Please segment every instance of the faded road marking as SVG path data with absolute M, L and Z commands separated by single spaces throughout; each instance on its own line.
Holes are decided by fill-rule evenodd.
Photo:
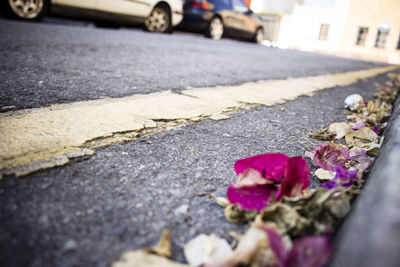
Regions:
M 28 170 L 33 171 L 41 167 L 62 165 L 67 163 L 69 156 L 60 158 L 61 155 L 75 155 L 88 154 L 82 152 L 81 146 L 92 147 L 90 140 L 105 139 L 110 140 L 102 144 L 114 143 L 127 138 L 113 138 L 116 133 L 131 133 L 131 139 L 135 138 L 138 132 L 144 129 L 159 126 L 157 122 L 167 120 L 171 121 L 181 119 L 197 121 L 203 118 L 212 116 L 217 117 L 223 113 L 242 107 L 247 104 L 272 105 L 296 98 L 302 95 L 311 95 L 316 91 L 337 86 L 350 85 L 358 80 L 371 77 L 396 69 L 398 67 L 385 67 L 344 73 L 278 80 L 264 81 L 233 86 L 205 88 L 199 88 L 184 90 L 179 94 L 168 91 L 113 99 L 104 99 L 55 105 L 48 107 L 4 113 L 0 115 L 0 177 L 5 174 L 12 173 L 19 175 L 25 175 L 29 171 L 18 171 L 18 167 L 29 164 Z M 43 162 L 47 160 L 55 160 L 54 164 L 31 164 L 37 162 Z

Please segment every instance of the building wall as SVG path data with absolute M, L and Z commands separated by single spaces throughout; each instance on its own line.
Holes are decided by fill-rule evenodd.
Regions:
M 342 36 L 345 29 L 345 24 L 347 17 L 347 11 L 350 4 L 350 0 L 328 0 L 322 1 L 308 0 L 304 0 L 304 2 L 296 5 L 295 3 L 293 13 L 282 17 L 278 42 L 279 45 L 284 47 L 297 48 L 305 50 L 312 50 L 339 51 Z M 328 37 L 327 40 L 319 40 L 321 24 L 329 25 Z
M 369 60 L 377 60 L 391 63 L 400 64 L 400 49 L 397 49 L 400 36 L 400 0 L 258 0 L 260 1 L 253 0 L 253 7 L 260 13 L 267 14 L 276 16 L 279 22 L 275 25 L 276 31 L 273 31 L 268 28 L 268 32 L 280 32 L 273 38 L 266 39 L 276 42 L 278 46 L 312 51 L 325 52 L 344 56 L 348 56 L 362 58 Z M 390 25 L 390 30 L 385 48 L 379 48 L 375 47 L 375 42 L 379 26 L 382 21 L 388 21 Z M 359 27 L 368 27 L 368 32 L 366 42 L 364 46 L 356 45 L 356 41 Z M 327 40 L 319 40 L 321 24 L 325 24 L 329 25 L 328 37 Z
M 264 13 L 277 14 L 291 14 L 293 11 L 294 4 L 300 0 L 278 0 L 280 1 L 272 0 L 254 0 L 252 3 L 252 9 L 256 12 Z
M 349 55 L 369 59 L 381 60 L 387 62 L 400 64 L 400 51 L 397 47 L 400 36 L 400 0 L 352 0 L 349 8 L 349 12 L 346 25 L 340 45 L 340 50 Z M 376 48 L 375 45 L 379 24 L 385 20 L 389 21 L 390 29 L 385 48 Z M 365 46 L 360 46 L 355 44 L 359 27 L 368 27 L 368 32 Z

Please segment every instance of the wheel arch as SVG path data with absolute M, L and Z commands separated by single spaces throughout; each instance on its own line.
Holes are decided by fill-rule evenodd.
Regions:
M 172 14 L 172 10 L 170 5 L 166 2 L 165 1 L 161 1 L 159 2 L 158 2 L 154 5 L 153 10 L 156 7 L 160 7 L 164 8 L 169 12 L 170 18 L 171 19 Z
M 215 14 L 211 17 L 211 18 L 209 22 L 211 22 L 212 19 L 216 18 L 216 17 L 220 19 L 225 26 L 225 23 L 224 18 L 221 14 L 217 13 Z

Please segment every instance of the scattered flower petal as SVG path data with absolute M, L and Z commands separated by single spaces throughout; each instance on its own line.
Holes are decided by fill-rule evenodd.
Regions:
M 375 126 L 369 128 L 374 131 L 377 135 L 380 135 L 380 131 L 379 127 Z
M 272 180 L 268 180 L 261 176 L 261 175 L 257 170 L 249 168 L 249 169 L 244 170 L 243 172 L 239 174 L 238 182 L 236 184 L 237 187 L 253 186 L 269 184 L 272 184 L 273 182 Z
M 243 210 L 255 210 L 260 211 L 267 206 L 271 198 L 277 198 L 278 201 L 282 196 L 293 196 L 299 193 L 308 186 L 310 182 L 309 177 L 310 173 L 307 162 L 300 156 L 290 158 L 283 154 L 264 154 L 240 160 L 235 163 L 235 170 L 239 175 L 239 179 L 237 183 L 228 187 L 227 194 L 228 201 L 233 204 L 238 204 Z M 280 187 L 275 186 L 280 184 Z M 273 182 L 276 184 L 271 184 Z
M 184 252 L 186 259 L 191 266 L 201 266 L 208 263 L 222 261 L 232 256 L 233 252 L 230 246 L 227 241 L 218 237 L 214 234 L 209 235 L 201 234 L 196 237 L 187 243 L 184 248 Z
M 327 181 L 331 180 L 335 177 L 336 173 L 337 172 L 328 171 L 321 168 L 320 168 L 315 171 L 315 175 L 319 178 L 318 179 Z
M 313 236 L 309 237 L 305 237 L 294 242 L 293 247 L 289 253 L 287 262 L 286 267 L 321 267 L 325 266 L 328 262 L 333 250 L 329 243 L 328 237 L 324 236 Z
M 273 186 L 268 185 L 260 186 L 255 186 L 239 187 L 235 185 L 229 185 L 227 192 L 227 197 L 231 204 L 239 204 L 240 207 L 245 210 L 255 210 L 260 211 L 267 206 L 272 194 L 275 192 L 276 188 Z
M 312 160 L 315 166 L 330 171 L 336 171 L 336 166 L 345 166 L 346 163 L 350 158 L 349 154 L 344 146 L 333 143 L 325 143 L 315 148 L 312 152 L 306 152 L 306 156 L 309 156 Z
M 189 265 L 178 263 L 153 253 L 149 252 L 145 250 L 136 250 L 134 251 L 128 251 L 124 253 L 119 261 L 112 263 L 111 267 L 157 267 L 161 266 L 166 267 L 189 267 Z
M 257 216 L 258 212 L 257 210 L 245 210 L 241 208 L 236 204 L 231 204 L 227 206 L 226 207 L 224 213 L 225 216 L 227 220 L 233 223 L 241 224 L 246 223 L 252 220 Z
M 329 131 L 334 133 L 336 134 L 335 138 L 338 139 L 344 138 L 346 134 L 353 132 L 353 130 L 351 124 L 346 122 L 337 122 L 330 124 L 328 128 Z
M 352 133 L 347 134 L 345 137 L 346 143 L 350 146 L 354 147 L 352 146 L 363 148 L 369 147 L 371 142 L 372 143 L 379 143 L 379 136 L 372 130 L 368 127 L 364 127 Z
M 314 138 L 326 141 L 331 141 L 335 139 L 336 134 L 332 132 L 328 131 L 328 129 L 321 129 L 317 132 L 312 132 L 307 134 Z
M 286 163 L 289 159 L 287 155 L 280 153 L 272 153 L 268 154 L 263 154 L 254 156 L 236 161 L 234 167 L 237 175 L 248 169 L 254 169 L 258 171 L 263 178 L 274 180 L 275 182 L 280 183 L 282 178 Z
M 283 196 L 295 196 L 299 194 L 301 190 L 305 189 L 309 186 L 310 180 L 310 170 L 308 165 L 304 158 L 299 156 L 295 157 L 292 157 L 288 160 L 284 175 L 284 179 L 283 180 L 280 188 L 277 195 L 277 201 Z
M 367 157 L 367 153 L 365 149 L 356 147 L 354 147 L 349 150 L 349 155 L 351 160 L 356 160 L 361 157 L 363 158 Z
M 271 250 L 272 250 L 276 257 L 277 263 L 276 261 L 276 266 L 284 266 L 286 263 L 288 257 L 289 251 L 285 246 L 284 240 L 283 240 L 282 236 L 277 233 L 276 231 L 269 228 L 266 228 L 265 230 L 268 236 L 268 239 Z
M 365 127 L 365 125 L 364 120 L 358 120 L 353 124 L 352 129 L 354 130 L 358 130 L 364 127 Z

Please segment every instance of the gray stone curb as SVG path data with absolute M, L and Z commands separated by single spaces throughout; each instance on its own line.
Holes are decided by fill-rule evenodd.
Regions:
M 400 266 L 400 97 L 396 99 L 394 111 L 384 134 L 385 140 L 381 150 L 369 175 L 361 195 L 357 199 L 350 214 L 344 223 L 337 236 L 336 243 L 337 250 L 330 265 L 332 267 L 357 267 L 361 266 L 366 267 L 376 267 L 380 266 L 389 267 L 396 267 Z

